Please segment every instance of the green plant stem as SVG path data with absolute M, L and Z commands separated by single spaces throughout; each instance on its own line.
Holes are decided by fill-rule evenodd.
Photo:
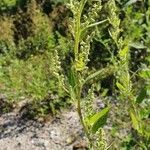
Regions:
M 87 129 L 85 124 L 83 118 L 81 110 L 81 102 L 80 97 L 77 101 L 77 110 L 80 120 L 80 121 L 82 125 L 86 135 L 87 135 L 88 139 L 90 139 L 88 131 L 88 129 Z
M 77 92 L 77 110 L 79 117 L 81 123 L 83 128 L 84 132 L 86 135 L 89 141 L 90 145 L 90 147 L 93 147 L 93 143 L 90 137 L 90 135 L 84 121 L 82 113 L 81 104 L 81 89 L 82 89 L 81 87 L 78 94 Z
M 79 73 L 76 69 L 75 67 L 73 70 L 74 74 L 76 74 L 75 81 L 76 82 L 75 89 L 74 88 L 76 97 L 77 105 L 77 110 L 79 117 L 81 123 L 83 128 L 84 132 L 86 135 L 89 141 L 90 145 L 90 147 L 93 147 L 93 144 L 91 138 L 83 118 L 81 107 L 81 100 L 82 84 L 80 82 L 80 77 Z M 74 18 L 76 18 L 75 29 L 75 40 L 74 38 L 75 42 L 74 49 L 75 60 L 74 60 L 75 62 L 78 61 L 79 49 L 80 40 L 81 30 L 81 17 L 83 9 L 87 1 L 88 0 L 81 0 L 80 2 L 80 6 L 77 16 Z

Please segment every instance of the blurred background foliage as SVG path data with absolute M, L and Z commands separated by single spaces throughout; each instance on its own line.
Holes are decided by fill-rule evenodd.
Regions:
M 23 99 L 31 99 L 32 106 L 34 111 L 30 112 L 30 116 L 33 112 L 39 115 L 43 115 L 51 112 L 55 115 L 56 109 L 60 109 L 60 107 L 67 107 L 70 103 L 68 96 L 60 89 L 58 90 L 59 82 L 53 73 L 54 67 L 56 65 L 54 59 L 56 54 L 54 50 L 57 50 L 63 73 L 67 69 L 70 64 L 72 55 L 72 38 L 69 32 L 69 17 L 71 17 L 71 13 L 66 6 L 67 0 L 1 0 L 0 3 L 0 93 L 6 95 L 7 101 L 3 108 L 5 111 L 9 111 L 10 104 L 15 105 Z M 120 37 L 128 39 L 129 43 L 131 58 L 129 64 L 129 71 L 131 75 L 134 91 L 138 96 L 140 102 L 139 106 L 141 117 L 146 123 L 147 129 L 150 124 L 149 118 L 150 116 L 150 0 L 116 0 L 117 10 L 121 22 L 120 26 L 121 30 Z M 126 150 L 133 149 L 145 150 L 150 141 L 137 133 L 130 125 L 129 116 L 125 115 L 128 111 L 124 109 L 124 105 L 129 105 L 124 102 L 119 100 L 118 91 L 115 82 L 116 78 L 112 75 L 106 78 L 105 78 L 99 83 L 94 85 L 95 95 L 100 96 L 104 103 L 113 103 L 115 112 L 111 114 L 114 123 L 111 132 L 111 136 L 107 138 L 111 141 L 115 139 L 114 149 Z M 102 68 L 112 63 L 118 52 L 116 44 L 109 34 L 110 23 L 106 22 L 99 27 L 97 27 L 97 31 L 92 43 L 91 44 L 91 53 L 90 53 L 88 66 L 92 72 L 98 68 Z M 99 19 L 101 20 L 106 19 L 109 15 L 109 9 L 107 5 L 108 0 L 102 0 L 102 5 L 103 5 Z M 127 119 L 127 127 L 129 131 L 120 130 Z M 146 133 L 150 136 L 150 129 L 148 129 Z M 87 85 L 88 88 L 91 85 Z

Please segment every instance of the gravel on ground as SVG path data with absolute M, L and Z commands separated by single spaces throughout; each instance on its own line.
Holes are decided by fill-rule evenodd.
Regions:
M 85 150 L 87 146 L 87 144 L 86 140 L 82 131 L 82 128 L 80 124 L 78 116 L 75 110 L 71 108 L 71 110 L 64 111 L 59 115 L 54 118 L 51 118 L 48 122 L 44 123 L 36 120 L 28 120 L 20 116 L 20 114 L 16 112 L 7 113 L 0 116 L 0 150 L 78 150 L 80 149 Z

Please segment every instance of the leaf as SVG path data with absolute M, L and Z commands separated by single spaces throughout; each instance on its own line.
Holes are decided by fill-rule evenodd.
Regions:
M 137 130 L 138 132 L 139 130 L 139 123 L 137 117 L 133 112 L 134 111 L 130 111 L 130 115 L 132 122 L 133 128 Z
M 132 4 L 137 2 L 139 0 L 130 0 L 124 5 L 127 6 L 132 5 Z
M 69 86 L 69 91 L 71 99 L 74 101 L 76 100 L 76 96 L 73 88 L 70 84 Z
M 109 20 L 107 19 L 101 21 L 94 23 L 93 23 L 84 28 L 83 28 L 81 32 L 82 32 L 89 28 L 100 25 L 101 24 L 106 22 L 107 21 Z
M 110 107 L 107 107 L 105 108 L 101 111 L 95 114 L 90 118 L 88 120 L 88 125 L 92 126 L 92 128 L 91 128 L 93 133 L 97 132 L 99 128 L 103 127 L 105 125 L 107 118 L 107 117 Z
M 86 83 L 93 79 L 98 78 L 99 80 L 104 78 L 114 73 L 115 71 L 115 67 L 111 66 L 107 67 L 95 72 L 95 73 L 90 74 L 85 80 L 85 84 Z
M 148 69 L 144 69 L 146 70 L 142 70 L 139 74 L 142 78 L 147 79 L 149 79 L 150 77 L 150 70 Z
M 131 43 L 130 46 L 137 49 L 143 49 L 147 48 L 147 47 L 140 43 L 134 42 L 136 43 Z
M 90 80 L 91 80 L 100 75 L 103 73 L 103 70 L 100 70 L 88 76 L 85 81 L 88 82 Z
M 68 71 L 68 79 L 69 85 L 72 85 L 70 86 L 75 87 L 76 83 L 76 75 L 72 68 Z
M 145 137 L 149 137 L 150 139 L 150 120 L 149 119 L 145 119 L 142 121 L 143 133 L 144 138 Z
M 125 91 L 125 89 L 122 84 L 121 85 L 118 81 L 116 84 L 120 91 Z
M 148 56 L 147 55 L 146 60 L 150 62 L 150 56 Z
M 147 94 L 147 90 L 145 86 L 140 92 L 136 100 L 137 103 L 140 103 L 146 98 Z

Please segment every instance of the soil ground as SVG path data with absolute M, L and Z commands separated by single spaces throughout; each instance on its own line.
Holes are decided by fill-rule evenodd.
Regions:
M 80 149 L 85 150 L 86 148 L 86 141 L 82 131 L 82 127 L 80 125 L 79 119 L 74 109 L 64 111 L 54 118 L 51 118 L 48 122 L 44 123 L 36 120 L 28 120 L 24 118 L 21 117 L 19 113 L 15 112 L 8 113 L 0 115 L 0 150 L 75 150 Z

